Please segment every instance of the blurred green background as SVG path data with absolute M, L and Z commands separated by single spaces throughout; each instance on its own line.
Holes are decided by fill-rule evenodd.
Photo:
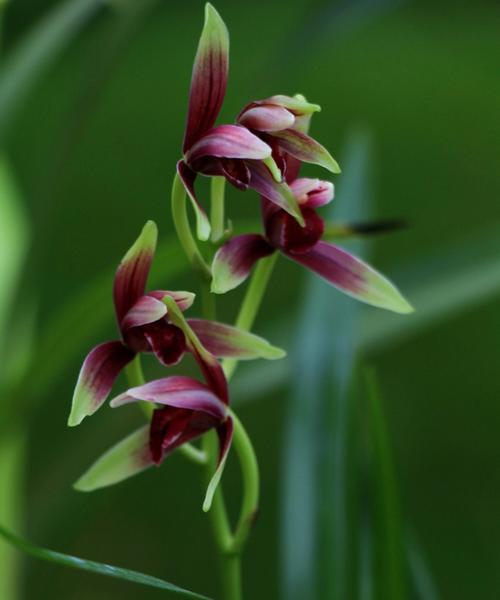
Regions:
M 500 586 L 500 381 L 497 374 L 500 345 L 500 170 L 499 56 L 500 8 L 498 2 L 423 1 L 335 2 L 305 0 L 241 3 L 219 0 L 216 4 L 232 35 L 230 83 L 220 121 L 231 121 L 246 102 L 278 93 L 302 93 L 324 108 L 313 121 L 312 132 L 344 166 L 355 139 L 363 139 L 372 218 L 404 217 L 409 229 L 375 240 L 370 261 L 394 279 L 417 305 L 416 317 L 389 316 L 370 308 L 362 308 L 362 334 L 373 340 L 362 353 L 377 370 L 398 477 L 401 509 L 417 539 L 440 599 L 497 599 Z M 206 518 L 201 511 L 203 486 L 196 468 L 175 455 L 161 467 L 115 487 L 85 496 L 70 489 L 77 477 L 101 453 L 141 421 L 135 410 L 103 410 L 74 431 L 66 427 L 72 389 L 87 348 L 115 333 L 111 310 L 112 270 L 148 218 L 158 222 L 163 242 L 173 237 L 168 201 L 172 174 L 180 152 L 191 67 L 203 17 L 203 2 L 116 0 L 96 9 L 37 81 L 4 122 L 0 77 L 0 132 L 28 225 L 27 255 L 3 335 L 3 363 L 14 373 L 4 386 L 3 439 L 20 464 L 12 472 L 3 464 L 1 499 L 10 495 L 12 506 L 1 522 L 50 548 L 158 575 L 185 587 L 216 597 L 216 564 Z M 234 402 L 256 445 L 262 471 L 261 515 L 244 556 L 246 598 L 288 598 L 283 575 L 282 515 L 285 498 L 284 444 L 289 440 L 291 368 L 298 349 L 284 365 L 242 365 L 235 381 Z M 20 565 L 21 593 L 5 592 L 5 600 L 157 598 L 163 593 L 30 560 Z M 295 345 L 309 279 L 296 266 L 280 261 L 255 330 L 279 345 Z M 58 4 L 40 0 L 12 0 L 5 12 L 3 40 L 4 66 L 30 30 Z M 164 263 L 155 265 L 155 279 L 171 290 L 197 287 L 181 267 L 185 261 L 180 249 L 166 250 Z M 256 217 L 257 198 L 228 189 L 228 212 L 233 221 Z M 232 508 L 238 508 L 238 467 L 231 462 L 223 483 Z M 241 292 L 221 302 L 224 320 L 234 320 Z M 3 263 L 17 260 L 15 241 L 2 245 Z M 334 338 L 339 325 L 334 313 L 322 325 Z M 25 376 L 15 379 L 21 370 L 24 353 L 34 357 Z M 304 543 L 299 522 L 296 534 L 283 538 L 300 547 Z M 362 589 L 335 599 L 377 597 Z M 15 563 L 0 563 L 0 578 L 6 580 Z M 335 596 L 321 590 L 300 597 L 327 599 Z M 15 435 L 26 439 L 23 450 L 11 449 Z M 263 389 L 253 398 L 250 383 L 258 378 Z M 338 203 L 342 203 L 342 175 L 336 178 Z M 314 386 L 302 401 L 313 404 Z M 351 212 L 352 219 L 362 221 L 368 214 Z M 308 474 L 296 471 L 298 486 Z M 67 315 L 54 330 L 62 311 Z M 276 366 L 281 377 L 269 375 Z

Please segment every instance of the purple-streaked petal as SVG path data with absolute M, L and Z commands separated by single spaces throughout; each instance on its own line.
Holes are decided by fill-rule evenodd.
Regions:
M 154 322 L 165 316 L 167 312 L 167 308 L 163 302 L 149 295 L 145 295 L 140 298 L 139 299 L 126 314 L 120 325 L 120 329 L 124 332 L 133 327 L 137 327 Z
M 244 111 L 238 118 L 238 123 L 250 129 L 266 132 L 278 131 L 292 127 L 295 121 L 295 117 L 290 111 L 283 107 L 275 105 L 262 105 L 258 106 L 253 106 Z
M 314 209 L 327 204 L 334 198 L 334 187 L 332 183 L 327 181 L 323 181 L 318 179 L 300 178 L 292 182 L 290 186 L 300 206 Z
M 319 165 L 334 173 L 340 173 L 340 167 L 327 150 L 315 140 L 306 134 L 294 129 L 288 129 L 271 134 L 278 140 L 280 145 L 283 150 L 299 160 L 310 163 Z
M 169 315 L 169 320 L 184 332 L 188 348 L 192 352 L 200 367 L 203 373 L 208 386 L 226 406 L 229 402 L 229 396 L 227 382 L 221 366 L 217 359 L 209 352 L 204 348 L 197 336 L 186 320 L 174 301 L 170 298 L 166 298 L 165 302 L 167 306 Z
M 226 420 L 217 428 L 217 433 L 219 440 L 219 453 L 217 467 L 215 472 L 208 486 L 203 505 L 204 512 L 208 512 L 210 510 L 215 492 L 222 476 L 232 440 L 234 428 L 233 420 L 229 415 Z
M 184 376 L 174 376 L 153 381 L 138 387 L 131 388 L 111 401 L 110 405 L 114 408 L 133 402 L 142 401 L 168 406 L 207 413 L 217 419 L 224 419 L 226 414 L 226 407 L 216 395 L 205 385 L 192 378 Z
M 194 63 L 190 89 L 188 114 L 183 147 L 184 154 L 207 130 L 212 128 L 220 111 L 225 95 L 227 82 L 229 61 L 229 36 L 226 26 L 218 13 L 212 5 L 207 2 L 205 10 L 205 21 Z
M 318 242 L 312 250 L 303 254 L 288 254 L 289 258 L 303 265 L 316 273 L 343 292 L 361 301 L 377 307 L 384 308 L 395 312 L 404 314 L 413 312 L 413 308 L 390 281 L 364 262 L 337 246 L 324 242 Z
M 270 344 L 267 340 L 249 332 L 222 323 L 201 319 L 188 319 L 188 322 L 198 337 L 205 349 L 218 358 L 235 358 L 239 360 L 250 360 L 260 358 L 271 360 L 282 358 L 286 355 L 285 351 Z
M 272 152 L 270 146 L 264 142 L 254 134 L 244 127 L 237 125 L 221 125 L 210 130 L 206 133 L 195 143 L 185 155 L 185 159 L 188 164 L 192 166 L 199 160 L 208 157 L 243 159 L 253 159 L 258 160 L 270 157 Z
M 114 286 L 113 290 L 115 307 L 118 323 L 120 323 L 128 311 L 144 293 L 147 279 L 155 251 L 157 240 L 157 229 L 156 224 L 152 221 L 148 221 L 144 227 L 141 233 L 133 245 L 124 256 L 117 270 L 114 281 Z
M 118 375 L 125 366 L 134 358 L 135 354 L 118 340 L 104 343 L 96 347 L 87 355 L 80 372 L 74 392 L 71 411 L 68 421 L 68 426 L 76 426 L 87 416 L 93 415 L 104 402 L 109 394 Z
M 145 294 L 154 298 L 161 301 L 167 296 L 169 296 L 174 299 L 177 305 L 181 311 L 185 311 L 191 307 L 193 303 L 195 298 L 195 294 L 191 292 L 185 291 L 154 290 Z
M 235 288 L 247 278 L 257 260 L 273 253 L 274 249 L 267 243 L 261 235 L 253 234 L 245 234 L 233 238 L 222 246 L 217 252 L 214 257 L 212 265 L 212 279 L 211 292 L 219 294 L 223 294 Z
M 300 224 L 304 224 L 301 212 L 296 199 L 288 185 L 284 182 L 280 183 L 276 181 L 268 168 L 260 161 L 245 161 L 249 168 L 251 175 L 249 186 L 263 196 L 293 216 Z
M 150 349 L 154 352 L 159 362 L 166 366 L 176 365 L 182 358 L 186 350 L 186 339 L 182 330 L 174 325 L 169 323 L 165 320 L 161 320 L 146 326 L 141 330 L 149 345 Z
M 74 485 L 75 489 L 82 492 L 88 492 L 118 483 L 150 467 L 153 463 L 149 447 L 149 424 L 142 427 L 115 445 L 99 458 L 82 476 Z
M 195 214 L 196 218 L 197 238 L 205 242 L 209 238 L 211 229 L 208 217 L 205 211 L 197 199 L 194 187 L 194 182 L 196 178 L 196 173 L 182 160 L 177 163 L 177 172 L 187 194 L 191 201 Z M 174 186 L 178 185 L 177 179 L 174 182 Z

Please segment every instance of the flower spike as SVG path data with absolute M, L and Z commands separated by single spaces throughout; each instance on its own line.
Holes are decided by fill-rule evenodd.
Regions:
M 226 91 L 229 63 L 229 35 L 226 27 L 218 11 L 208 2 L 205 7 L 205 23 L 200 39 L 193 69 L 190 91 L 188 115 L 183 146 L 184 153 L 207 131 L 212 128 L 220 111 Z

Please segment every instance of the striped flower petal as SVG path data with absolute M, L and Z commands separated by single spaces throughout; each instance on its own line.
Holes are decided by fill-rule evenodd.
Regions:
M 182 160 L 177 163 L 177 173 L 190 200 L 195 213 L 196 218 L 197 238 L 205 242 L 209 238 L 211 229 L 210 223 L 207 215 L 197 198 L 194 187 L 194 184 L 197 174 Z M 177 178 L 174 179 L 174 190 L 173 195 L 176 194 L 175 186 L 179 185 Z
M 324 242 L 318 242 L 314 248 L 305 254 L 288 254 L 288 257 L 313 271 L 343 292 L 361 301 L 371 305 L 404 314 L 413 312 L 413 308 L 390 281 L 364 262 L 335 245 Z
M 219 294 L 223 294 L 235 288 L 247 278 L 257 260 L 273 253 L 274 249 L 269 245 L 261 235 L 253 234 L 245 234 L 233 238 L 222 246 L 217 252 L 214 257 L 212 265 L 212 277 L 211 292 Z
M 278 140 L 280 145 L 283 150 L 299 160 L 310 163 L 319 165 L 336 174 L 340 173 L 340 167 L 327 150 L 315 140 L 306 134 L 294 129 L 288 129 L 271 134 Z
M 229 416 L 217 429 L 217 433 L 219 440 L 219 453 L 217 466 L 216 470 L 209 483 L 203 505 L 204 512 L 208 512 L 210 510 L 215 492 L 222 476 L 233 437 L 234 426 L 232 418 Z
M 304 96 L 300 94 L 297 94 L 293 97 L 285 95 L 275 95 L 266 99 L 258 101 L 254 104 L 259 104 L 263 105 L 272 104 L 280 106 L 285 108 L 297 115 L 306 115 L 321 111 L 321 106 L 307 102 Z
M 290 186 L 300 206 L 307 208 L 316 208 L 328 204 L 334 197 L 334 187 L 332 183 L 327 181 L 323 181 L 318 179 L 298 178 L 293 181 Z
M 124 332 L 131 328 L 155 322 L 165 316 L 167 312 L 167 308 L 163 302 L 149 295 L 145 295 L 138 300 L 127 313 L 123 319 L 120 325 L 121 330 Z
M 238 159 L 253 159 L 258 160 L 270 157 L 272 153 L 271 147 L 247 129 L 239 125 L 221 125 L 210 130 L 201 137 L 189 150 L 185 155 L 185 159 L 187 163 L 192 165 L 200 159 L 207 157 L 227 158 Z
M 205 21 L 194 63 L 190 90 L 188 114 L 183 147 L 184 154 L 206 131 L 212 128 L 220 111 L 225 95 L 227 82 L 229 61 L 229 36 L 226 26 L 218 13 L 211 4 L 207 3 L 205 9 Z
M 107 398 L 118 375 L 123 368 L 134 358 L 135 354 L 119 341 L 113 341 L 104 343 L 94 348 L 86 357 L 79 375 L 73 397 L 71 411 L 68 422 L 68 426 L 76 426 L 86 417 L 97 411 Z
M 205 385 L 191 377 L 181 376 L 172 376 L 166 378 L 158 379 L 137 387 L 131 388 L 124 393 L 114 398 L 110 404 L 113 408 L 126 404 L 140 401 L 151 402 L 157 404 L 207 413 L 217 419 L 224 419 L 226 414 L 226 407 L 212 391 Z
M 184 311 L 190 308 L 192 305 L 196 296 L 194 293 L 186 291 L 175 291 L 159 290 L 155 290 L 146 294 L 146 295 L 154 298 L 161 301 L 167 296 L 173 298 L 181 311 Z
M 147 279 L 155 251 L 157 240 L 157 225 L 152 221 L 148 221 L 144 227 L 141 233 L 133 245 L 124 256 L 117 270 L 114 281 L 114 287 L 113 291 L 115 308 L 118 322 L 119 324 L 129 310 L 144 293 Z
M 266 340 L 259 336 L 232 326 L 217 322 L 200 319 L 188 319 L 188 322 L 198 337 L 205 349 L 218 358 L 236 358 L 239 360 L 248 360 L 260 358 L 271 360 L 283 358 L 286 354 L 284 350 L 273 346 Z
M 271 132 L 291 128 L 295 121 L 295 117 L 290 111 L 283 107 L 271 104 L 271 105 L 252 106 L 244 111 L 238 118 L 238 123 L 250 129 L 265 132 Z
M 298 222 L 303 226 L 303 220 L 301 212 L 296 199 L 288 185 L 283 182 L 277 182 L 270 171 L 267 166 L 260 161 L 247 160 L 246 163 L 250 171 L 251 176 L 249 186 L 267 199 L 295 217 Z
M 153 463 L 149 447 L 149 424 L 142 427 L 115 445 L 99 458 L 82 476 L 74 485 L 75 489 L 82 492 L 88 492 L 118 483 L 150 467 Z

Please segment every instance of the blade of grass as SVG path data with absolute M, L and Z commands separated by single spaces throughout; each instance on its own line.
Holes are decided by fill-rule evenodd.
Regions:
M 366 391 L 366 412 L 368 421 L 370 444 L 370 476 L 373 504 L 374 560 L 374 565 L 376 597 L 386 600 L 405 600 L 408 596 L 408 575 L 406 557 L 406 541 L 402 519 L 395 471 L 386 423 L 382 408 L 380 391 L 374 369 L 365 369 Z
M 292 600 L 305 598 L 326 600 L 346 598 L 354 579 L 354 569 L 352 537 L 352 513 L 354 506 L 351 500 L 353 455 L 350 436 L 351 412 L 349 389 L 356 352 L 358 305 L 351 300 L 332 293 L 331 287 L 312 275 L 308 280 L 307 296 L 299 323 L 295 351 L 292 357 L 292 389 L 283 456 L 283 474 L 282 550 L 283 572 L 282 579 L 283 597 Z M 335 206 L 343 217 L 350 218 L 361 202 L 368 198 L 365 189 L 368 146 L 367 137 L 360 134 L 351 138 L 343 172 L 352 174 L 345 178 L 341 206 Z M 329 327 L 328 323 L 335 323 L 335 332 Z
M 208 597 L 186 590 L 164 580 L 135 571 L 79 558 L 39 547 L 26 540 L 15 535 L 0 525 L 0 535 L 3 539 L 27 554 L 39 559 L 56 564 L 118 579 L 134 583 L 167 591 L 180 596 L 201 600 L 210 600 Z

